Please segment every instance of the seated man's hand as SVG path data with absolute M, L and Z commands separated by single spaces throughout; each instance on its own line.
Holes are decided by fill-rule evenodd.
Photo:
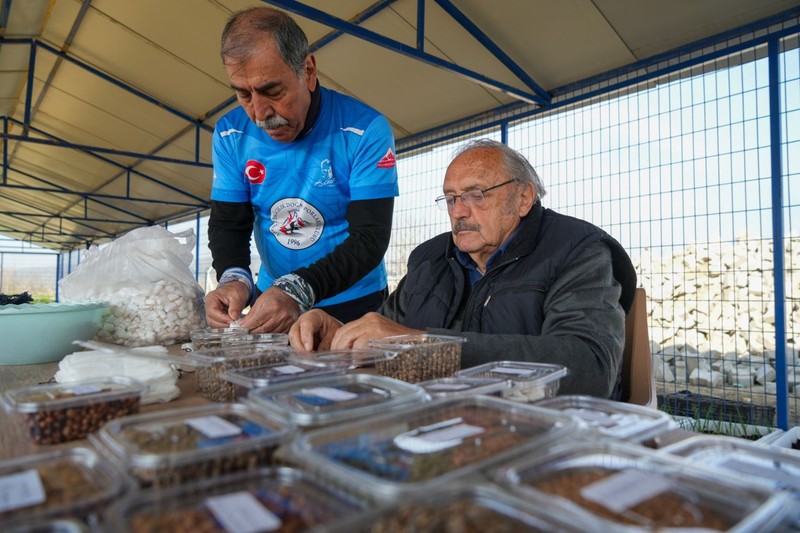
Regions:
M 406 327 L 375 312 L 371 312 L 366 314 L 361 318 L 343 325 L 334 335 L 331 345 L 331 350 L 367 347 L 369 339 L 376 339 L 390 336 L 412 334 L 423 334 L 425 330 L 417 330 Z
M 326 312 L 319 309 L 313 309 L 301 315 L 291 328 L 289 332 L 289 341 L 291 346 L 298 352 L 310 352 L 316 350 L 324 351 L 330 350 L 333 337 L 337 330 L 342 327 L 342 323 L 337 320 Z
M 205 308 L 207 325 L 210 327 L 223 328 L 229 327 L 231 322 L 239 319 L 242 311 L 247 304 L 251 293 L 245 284 L 238 281 L 233 281 L 220 286 L 208 293 L 205 298 Z
M 283 333 L 287 332 L 300 315 L 299 306 L 291 297 L 281 290 L 274 287 L 270 287 L 258 297 L 251 307 L 249 313 L 238 323 L 242 327 L 248 329 L 250 333 L 269 333 L 274 332 Z

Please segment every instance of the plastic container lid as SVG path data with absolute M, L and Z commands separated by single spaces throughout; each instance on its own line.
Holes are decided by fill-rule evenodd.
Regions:
M 82 447 L 72 447 L 29 456 L 17 457 L 0 462 L 0 521 L 5 531 L 20 524 L 29 524 L 34 520 L 51 518 L 59 516 L 90 517 L 131 487 L 120 472 L 94 450 Z
M 301 427 L 320 426 L 384 412 L 415 402 L 422 402 L 428 398 L 422 387 L 383 376 L 364 374 L 341 374 L 299 380 L 252 390 L 248 398 L 257 406 L 274 411 Z
M 543 400 L 537 404 L 543 407 L 559 410 L 563 412 L 577 417 L 587 424 L 591 430 L 613 438 L 635 442 L 641 442 L 651 438 L 660 433 L 679 426 L 667 413 L 642 406 L 593 397 L 576 395 L 565 395 Z
M 335 493 L 305 473 L 289 468 L 268 468 L 190 483 L 183 486 L 164 489 L 139 491 L 121 500 L 111 507 L 106 515 L 108 531 L 218 531 L 222 532 L 301 531 L 323 526 L 359 511 L 362 507 L 360 503 L 346 496 Z
M 209 348 L 220 347 L 223 338 L 227 337 L 244 335 L 248 334 L 248 330 L 240 327 L 216 328 L 209 327 L 196 330 L 190 331 L 190 339 L 195 350 Z
M 507 379 L 501 378 L 481 378 L 459 377 L 447 377 L 426 381 L 418 384 L 433 398 L 445 398 L 475 395 L 483 395 L 502 396 L 503 391 L 510 387 L 510 383 Z
M 76 382 L 36 385 L 5 392 L 1 398 L 3 407 L 9 413 L 16 413 L 20 421 L 29 432 L 31 439 L 38 444 L 54 444 L 84 438 L 90 433 L 97 430 L 107 421 L 127 415 L 138 413 L 142 396 L 148 387 L 133 379 L 125 377 L 111 377 Z
M 718 468 L 737 475 L 748 480 L 763 483 L 775 490 L 787 490 L 800 496 L 800 455 L 789 453 L 782 449 L 762 446 L 740 438 L 730 437 L 700 435 L 683 440 L 661 449 L 658 451 L 686 458 L 693 462 L 706 467 Z
M 564 365 L 514 361 L 497 361 L 461 370 L 455 374 L 459 377 L 499 377 L 508 379 L 512 386 L 505 392 L 504 397 L 510 400 L 522 402 L 533 402 L 543 399 L 553 397 L 557 394 L 561 379 L 569 374 L 567 369 Z
M 228 370 L 222 374 L 222 378 L 231 383 L 248 390 L 238 392 L 247 396 L 250 389 L 269 387 L 294 381 L 338 374 L 344 372 L 348 367 L 344 365 L 340 367 L 332 366 L 321 366 L 304 363 L 296 360 L 288 361 L 252 367 L 236 368 Z
M 377 368 L 379 374 L 413 383 L 451 376 L 460 369 L 462 345 L 467 339 L 461 337 L 429 334 L 412 334 L 406 335 L 393 336 L 370 340 L 368 344 L 373 348 L 398 351 L 398 356 L 390 360 L 378 363 Z
M 182 408 L 123 418 L 109 422 L 94 437 L 98 443 L 121 463 L 126 470 L 144 486 L 152 485 L 158 487 L 176 485 L 190 480 L 215 476 L 234 471 L 271 464 L 273 452 L 281 444 L 291 439 L 297 429 L 281 417 L 270 413 L 260 412 L 246 405 L 216 403 L 198 407 Z
M 376 509 L 363 512 L 336 523 L 326 529 L 328 533 L 393 532 L 446 532 L 479 533 L 496 531 L 517 532 L 577 532 L 597 531 L 597 521 L 581 521 L 551 511 L 544 502 L 526 501 L 488 484 L 478 484 L 467 487 L 446 487 L 431 493 L 423 493 Z
M 388 361 L 394 358 L 398 355 L 398 351 L 393 351 L 371 348 L 354 348 L 352 349 L 336 350 L 302 353 L 293 353 L 289 360 L 308 364 L 323 367 L 345 368 L 350 370 L 368 368 L 373 368 L 379 363 Z
M 258 345 L 262 344 L 288 346 L 289 342 L 288 334 L 284 333 L 258 333 L 254 334 L 233 335 L 223 336 L 220 341 L 221 347 L 232 346 L 249 345 L 254 344 Z
M 617 441 L 568 443 L 541 452 L 535 452 L 510 464 L 498 472 L 498 480 L 523 497 L 527 495 L 549 496 L 552 500 L 551 507 L 564 513 L 587 519 L 593 516 L 603 521 L 609 530 L 620 530 L 632 527 L 663 531 L 704 528 L 713 530 L 768 531 L 784 521 L 787 514 L 788 493 L 775 492 L 706 470 L 699 469 L 688 463 L 637 445 Z
M 407 407 L 298 436 L 287 451 L 291 459 L 322 476 L 328 477 L 344 489 L 378 501 L 407 496 L 421 490 L 433 490 L 452 480 L 475 472 L 494 463 L 547 444 L 577 428 L 577 422 L 572 418 L 553 411 L 486 396 L 473 396 L 460 398 L 437 400 Z

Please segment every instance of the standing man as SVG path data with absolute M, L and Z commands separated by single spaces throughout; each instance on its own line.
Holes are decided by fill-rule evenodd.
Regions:
M 398 195 L 393 136 L 388 121 L 374 109 L 352 98 L 319 86 L 314 56 L 309 53 L 306 35 L 291 17 L 273 8 L 257 7 L 233 14 L 224 28 L 221 41 L 221 58 L 240 105 L 217 121 L 213 139 L 214 174 L 209 225 L 209 244 L 220 285 L 206 296 L 206 314 L 209 327 L 227 327 L 233 320 L 253 332 L 286 332 L 301 313 L 316 306 L 344 323 L 378 308 L 384 300 L 388 280 L 383 259 L 390 237 L 394 197 Z M 251 233 L 255 239 L 262 264 L 255 284 L 249 268 Z M 242 310 L 250 304 L 250 312 L 239 321 Z
M 407 273 L 379 311 L 343 325 L 319 309 L 304 314 L 290 330 L 290 343 L 299 351 L 367 346 L 369 339 L 405 334 L 424 333 L 456 335 L 467 339 L 462 348 L 462 368 L 500 360 L 513 360 L 560 364 L 568 367 L 569 375 L 560 381 L 559 394 L 581 394 L 618 399 L 625 331 L 625 316 L 632 302 L 636 284 L 636 273 L 627 253 L 614 238 L 590 223 L 542 207 L 541 198 L 547 193 L 536 171 L 523 156 L 506 145 L 492 140 L 478 140 L 461 147 L 445 172 L 443 195 L 436 199 L 437 205 L 448 213 L 452 230 L 430 239 L 411 251 Z

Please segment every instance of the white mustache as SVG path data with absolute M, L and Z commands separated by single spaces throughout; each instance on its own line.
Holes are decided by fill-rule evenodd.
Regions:
M 256 125 L 260 128 L 266 130 L 276 129 L 276 128 L 287 125 L 289 124 L 288 120 L 283 117 L 279 115 L 273 115 L 273 116 L 263 120 L 256 120 Z

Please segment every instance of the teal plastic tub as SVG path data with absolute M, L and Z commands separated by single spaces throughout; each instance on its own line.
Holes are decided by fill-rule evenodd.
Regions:
M 58 361 L 67 355 L 81 349 L 72 342 L 76 340 L 84 341 L 93 338 L 100 326 L 100 321 L 107 308 L 106 302 L 87 302 L 85 303 L 57 303 L 6 305 L 0 306 L 0 365 L 19 365 Z

